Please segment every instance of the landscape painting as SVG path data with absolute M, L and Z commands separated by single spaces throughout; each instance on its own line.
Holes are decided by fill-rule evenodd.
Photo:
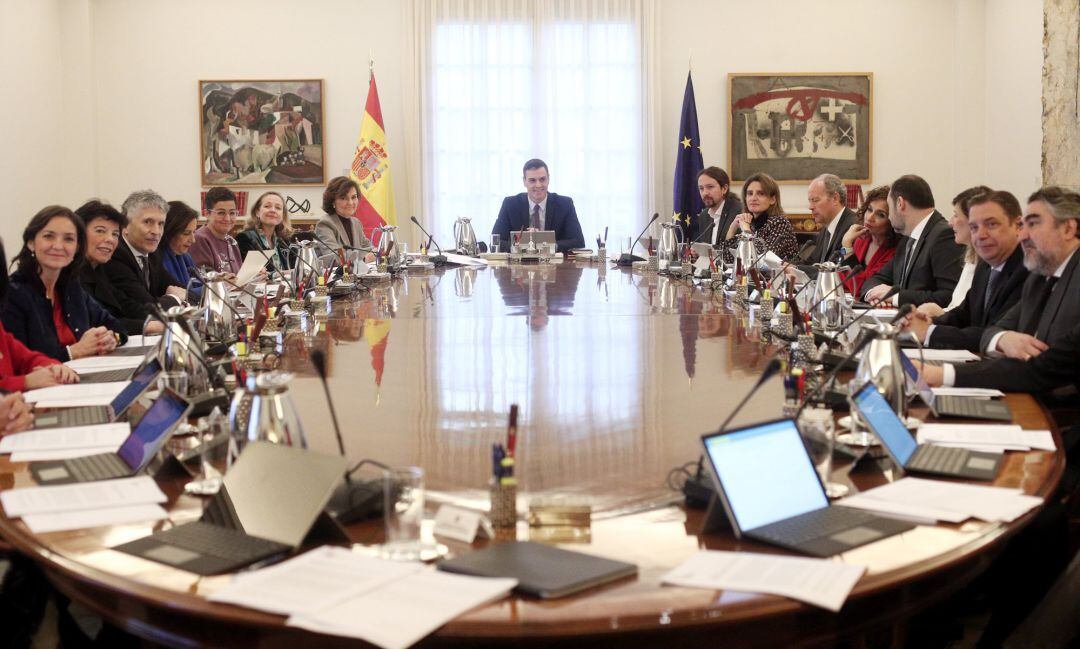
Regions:
M 325 184 L 324 149 L 323 80 L 243 81 L 199 81 L 201 140 L 201 182 L 203 186 L 318 185 Z
M 795 183 L 806 182 L 823 173 L 832 173 L 851 183 L 869 183 L 871 178 L 872 125 L 872 73 L 804 73 L 800 74 L 729 74 L 729 90 L 731 117 L 729 164 L 733 180 L 742 180 L 756 172 L 768 173 L 779 182 Z

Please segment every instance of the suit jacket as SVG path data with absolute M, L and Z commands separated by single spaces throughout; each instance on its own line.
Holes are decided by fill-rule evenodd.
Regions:
M 103 265 L 104 275 L 112 287 L 116 300 L 120 306 L 119 312 L 113 310 L 113 315 L 119 318 L 137 319 L 141 321 L 152 311 L 151 306 L 156 301 L 164 307 L 176 305 L 178 301 L 165 293 L 169 286 L 183 286 L 175 277 L 164 268 L 160 255 L 156 253 L 149 255 L 149 288 L 143 283 L 141 270 L 137 260 L 125 241 L 121 239 L 110 261 Z
M 975 387 L 992 388 L 1010 392 L 1045 392 L 1071 384 L 1080 389 L 1080 326 L 1074 319 L 1071 329 L 1063 335 L 1043 353 L 1026 361 L 1009 358 L 986 360 L 980 362 L 954 365 L 955 385 L 959 387 Z
M 984 330 L 980 344 L 982 349 L 987 349 L 994 336 L 1003 331 L 1010 330 L 1035 335 L 1051 346 L 1061 342 L 1073 326 L 1080 320 L 1080 256 L 1079 249 L 1073 255 L 1049 296 L 1044 298 L 1044 293 L 1047 287 L 1046 276 L 1030 273 L 1024 284 L 1020 300 L 994 325 Z
M 337 255 L 339 249 L 348 246 L 359 248 L 372 248 L 372 242 L 364 234 L 361 220 L 351 217 L 347 218 L 352 243 L 342 223 L 342 219 L 335 214 L 324 214 L 316 225 L 315 230 L 316 251 L 320 257 L 330 254 Z
M 105 273 L 104 265 L 95 267 L 86 262 L 81 269 L 79 280 L 86 293 L 117 318 L 128 335 L 137 335 L 141 333 L 146 318 L 126 317 L 122 316 L 123 307 L 111 283 Z
M 730 193 L 726 197 L 720 212 L 719 230 L 720 230 L 715 248 L 721 246 L 728 228 L 734 218 L 743 212 L 743 206 L 739 198 Z M 714 221 L 707 208 L 701 211 L 697 218 L 696 225 L 696 235 L 693 239 L 698 242 L 711 243 Z
M 879 272 L 865 282 L 862 289 L 863 295 L 870 289 L 878 285 L 899 286 L 899 305 L 912 304 L 916 305 L 931 302 L 944 306 L 949 304 L 963 266 L 964 247 L 955 242 L 954 233 L 942 215 L 936 209 L 928 219 L 918 243 L 908 236 L 899 244 L 892 260 Z M 914 255 L 911 268 L 906 278 L 901 282 L 903 271 L 912 255 Z
M 1020 300 L 1022 289 L 1029 273 L 1023 265 L 1023 250 L 1018 244 L 1013 253 L 1006 262 L 989 303 L 984 307 L 989 280 L 992 270 L 983 260 L 977 263 L 971 286 L 961 304 L 934 320 L 935 327 L 930 337 L 928 346 L 937 349 L 966 349 L 976 353 L 980 352 L 980 342 L 985 328 L 1001 319 L 1009 309 Z
M 859 220 L 857 215 L 846 206 L 837 217 L 837 225 L 830 240 L 826 242 L 826 237 L 829 236 L 828 228 L 823 228 L 815 238 L 815 247 L 809 258 L 810 264 L 800 265 L 799 268 L 809 276 L 814 278 L 817 274 L 817 269 L 811 264 L 827 261 L 842 247 L 842 240 L 848 229 Z
M 291 268 L 293 263 L 293 253 L 289 248 L 289 241 L 279 237 L 275 237 L 275 243 L 273 251 L 265 245 L 260 233 L 253 229 L 245 229 L 236 236 L 237 244 L 243 258 L 245 258 L 248 252 L 259 250 L 265 251 L 270 259 L 265 266 L 267 271 L 275 271 L 275 256 L 278 268 L 285 269 Z
M 585 246 L 585 241 L 572 199 L 549 192 L 547 200 L 544 228 L 555 232 L 558 253 Z M 499 234 L 501 251 L 508 251 L 510 246 L 510 232 L 519 231 L 529 226 L 530 210 L 527 194 L 523 192 L 514 196 L 505 197 L 492 230 L 492 234 Z
M 67 350 L 60 342 L 53 318 L 53 304 L 46 298 L 44 286 L 38 277 L 28 275 L 20 270 L 12 274 L 3 308 L 0 313 L 5 329 L 31 350 L 40 352 L 59 361 L 71 360 Z M 122 342 L 126 342 L 126 332 L 124 326 L 87 293 L 77 279 L 72 278 L 62 290 L 62 300 L 61 311 L 64 321 L 78 341 L 90 328 L 103 326 L 120 335 Z

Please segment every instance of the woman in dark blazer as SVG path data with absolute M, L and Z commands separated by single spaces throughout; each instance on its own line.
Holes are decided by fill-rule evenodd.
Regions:
M 289 246 L 292 235 L 292 231 L 282 195 L 275 191 L 269 191 L 262 194 L 253 204 L 245 229 L 236 236 L 241 255 L 245 258 L 250 251 L 259 250 L 265 252 L 268 260 L 265 266 L 267 272 L 291 269 L 292 262 Z
M 167 213 L 161 242 L 157 250 L 152 254 L 161 257 L 164 268 L 176 278 L 182 286 L 189 287 L 189 299 L 201 299 L 202 287 L 194 260 L 189 252 L 195 241 L 194 233 L 197 226 L 198 211 L 181 201 L 168 201 L 169 209 Z M 196 278 L 196 282 L 191 282 L 192 277 Z
M 41 210 L 33 217 L 23 233 L 23 246 L 15 259 L 16 271 L 11 275 L 5 301 L 0 313 L 5 329 L 30 349 L 61 361 L 108 353 L 127 340 L 123 325 L 87 293 L 77 279 L 87 245 L 86 232 L 82 220 L 66 207 L 50 206 Z

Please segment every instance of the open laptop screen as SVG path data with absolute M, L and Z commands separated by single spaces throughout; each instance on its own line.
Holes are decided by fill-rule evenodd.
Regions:
M 141 470 L 157 452 L 168 436 L 169 431 L 173 429 L 188 410 L 188 402 L 178 395 L 170 391 L 163 391 L 150 407 L 118 450 L 117 455 L 134 471 Z
M 114 399 L 110 404 L 114 416 L 119 416 L 145 391 L 156 378 L 160 370 L 159 361 L 155 358 L 143 366 L 133 377 L 131 381 Z
M 704 439 L 705 449 L 740 530 L 751 530 L 781 520 L 826 507 L 828 502 L 794 421 L 787 419 L 769 422 L 733 431 L 729 433 L 709 436 Z
M 860 413 L 888 451 L 901 466 L 905 466 L 916 450 L 917 443 L 890 405 L 872 382 L 867 382 L 855 396 L 854 401 Z

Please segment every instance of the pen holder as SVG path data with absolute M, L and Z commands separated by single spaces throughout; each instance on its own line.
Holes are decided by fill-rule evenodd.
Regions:
M 774 306 L 773 298 L 769 297 L 762 297 L 759 304 L 758 319 L 762 331 L 767 331 L 771 325 L 772 314 Z
M 314 292 L 316 296 L 321 297 L 325 297 L 328 293 L 328 286 L 324 284 L 317 284 L 314 288 Z
M 800 364 L 811 364 L 815 359 L 814 335 L 810 334 L 801 334 L 797 337 L 796 358 L 796 362 Z
M 735 290 L 733 300 L 736 305 L 741 307 L 746 305 L 748 296 L 748 285 L 740 283 L 735 286 Z
M 711 284 L 711 288 L 714 292 L 719 291 L 724 291 L 724 281 L 722 277 L 716 279 L 712 279 Z
M 602 246 L 598 248 L 597 257 L 597 262 L 601 265 L 605 265 L 607 260 L 607 256 L 606 247 Z
M 777 315 L 777 321 L 776 332 L 781 336 L 791 336 L 793 332 L 793 322 L 791 313 L 781 313 Z
M 647 272 L 658 272 L 659 268 L 659 261 L 658 256 L 654 254 L 650 254 L 648 257 L 647 266 Z
M 498 528 L 510 528 L 516 525 L 517 518 L 516 501 L 517 491 L 516 484 L 503 485 L 496 479 L 490 484 L 490 509 L 489 516 L 492 526 Z

